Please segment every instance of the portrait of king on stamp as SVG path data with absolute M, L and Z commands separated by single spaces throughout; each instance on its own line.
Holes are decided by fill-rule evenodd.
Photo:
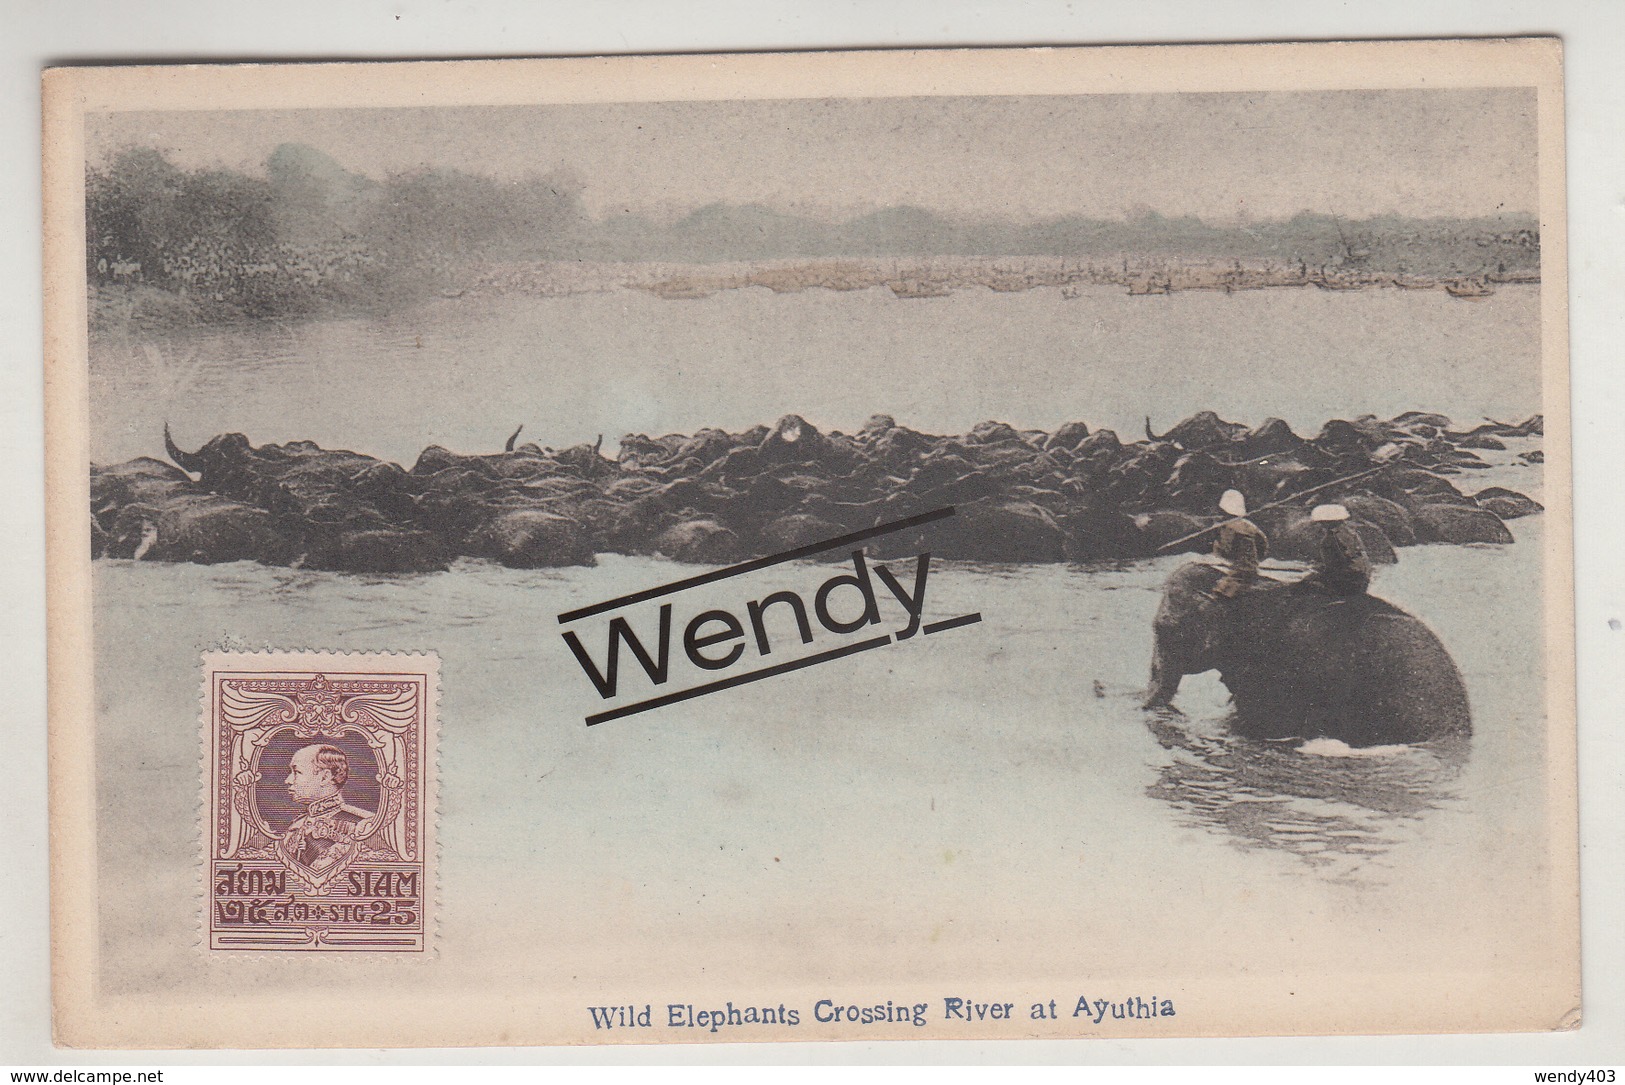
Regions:
M 290 826 L 279 842 L 283 861 L 296 869 L 303 867 L 318 874 L 346 860 L 375 822 L 373 813 L 347 803 L 340 790 L 349 779 L 349 760 L 343 749 L 323 743 L 318 746 L 305 746 L 288 762 L 288 794 L 306 806 L 306 813 Z
M 291 870 L 321 875 L 325 872 L 347 864 L 375 828 L 375 813 L 346 803 L 341 789 L 350 778 L 349 759 L 341 748 L 324 743 L 302 747 L 291 756 L 287 785 L 290 798 L 306 807 L 306 813 L 297 818 L 279 840 L 278 854 Z
M 208 692 L 214 775 L 211 783 L 214 832 L 209 910 L 210 947 L 217 949 L 423 950 L 430 846 L 424 814 L 430 802 L 425 761 L 432 685 L 429 673 L 288 670 L 286 654 L 209 657 Z

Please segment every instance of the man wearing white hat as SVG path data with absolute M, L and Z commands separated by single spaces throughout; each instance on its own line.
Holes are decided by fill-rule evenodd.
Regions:
M 1232 518 L 1219 526 L 1213 549 L 1214 554 L 1226 564 L 1227 572 L 1214 588 L 1216 594 L 1231 599 L 1257 581 L 1260 563 L 1268 556 L 1268 541 L 1263 531 L 1246 518 L 1246 502 L 1243 494 L 1231 488 L 1225 492 L 1219 501 L 1220 509 Z
M 1341 504 L 1324 504 L 1312 509 L 1311 520 L 1323 528 L 1314 570 L 1299 583 L 1339 596 L 1353 596 L 1366 593 L 1371 577 L 1371 564 L 1360 537 L 1349 523 L 1349 512 Z

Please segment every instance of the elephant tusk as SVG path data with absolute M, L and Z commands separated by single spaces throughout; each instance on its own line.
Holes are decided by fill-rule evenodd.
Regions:
M 158 537 L 158 528 L 149 521 L 144 521 L 140 542 L 132 555 L 132 560 L 141 561 L 155 544 Z
M 170 429 L 166 420 L 163 427 L 164 433 L 164 441 L 166 452 L 177 465 L 186 471 L 201 474 L 202 468 L 197 453 L 188 453 L 178 447 L 172 439 Z

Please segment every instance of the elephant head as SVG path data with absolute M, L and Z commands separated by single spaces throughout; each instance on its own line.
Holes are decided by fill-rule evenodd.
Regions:
M 241 433 L 222 434 L 213 438 L 196 452 L 185 452 L 175 444 L 166 421 L 164 425 L 164 441 L 167 454 L 184 470 L 201 475 L 205 487 L 211 487 L 212 477 L 231 474 L 252 458 L 254 451 L 247 438 Z
M 137 560 L 213 564 L 247 560 L 273 565 L 285 564 L 295 553 L 294 543 L 265 511 L 213 494 L 190 494 L 174 497 L 159 504 L 134 504 L 123 507 L 108 535 L 106 556 Z
M 1460 673 L 1443 645 L 1424 622 L 1371 595 L 1331 596 L 1305 586 L 1269 581 L 1232 599 L 1219 598 L 1213 590 L 1224 570 L 1212 565 L 1192 562 L 1171 574 L 1154 622 L 1155 645 L 1147 707 L 1169 704 L 1183 676 L 1215 669 L 1233 697 L 1236 713 L 1232 728 L 1251 737 L 1274 739 L 1333 738 L 1354 746 L 1425 742 L 1471 734 L 1470 710 Z

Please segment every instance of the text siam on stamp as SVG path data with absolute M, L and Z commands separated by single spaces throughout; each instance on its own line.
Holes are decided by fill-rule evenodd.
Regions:
M 208 911 L 209 947 L 222 950 L 422 951 L 426 947 L 433 889 L 434 730 L 438 661 L 431 655 L 266 652 L 208 654 L 203 662 L 210 757 Z

